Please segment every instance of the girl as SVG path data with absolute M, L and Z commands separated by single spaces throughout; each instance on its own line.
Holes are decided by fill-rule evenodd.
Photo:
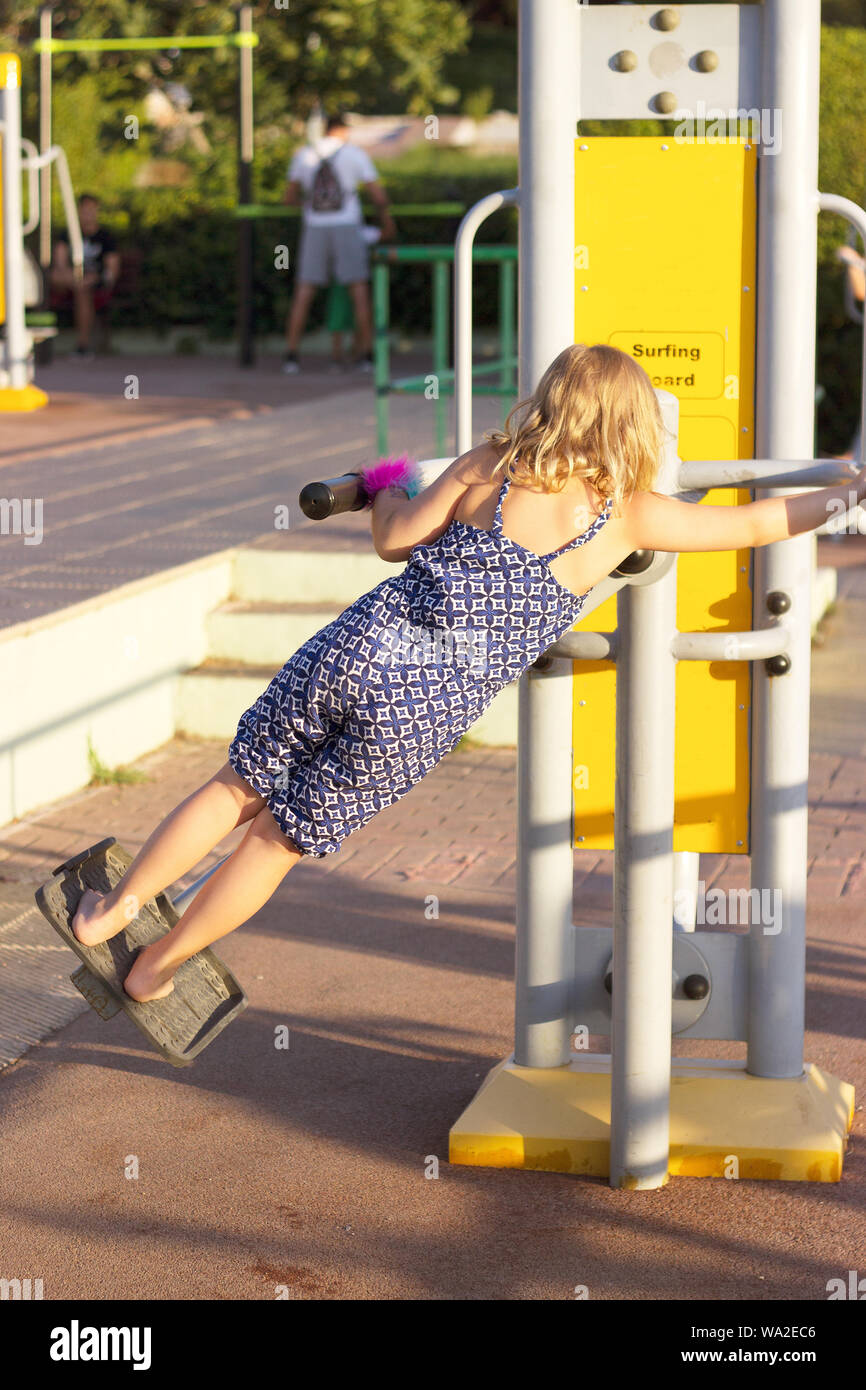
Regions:
M 112 893 L 84 892 L 72 926 L 81 943 L 93 945 L 119 932 L 143 903 L 181 877 L 236 825 L 250 825 L 241 844 L 204 886 L 173 930 L 138 954 L 124 986 L 139 1002 L 166 996 L 179 965 L 250 918 L 267 901 L 298 858 L 335 853 L 352 832 L 411 789 L 453 747 L 495 696 L 579 620 L 587 593 L 635 550 L 707 551 L 762 546 L 818 527 L 841 500 L 849 508 L 866 494 L 866 469 L 846 486 L 730 507 L 700 507 L 651 491 L 665 438 L 657 398 L 646 373 L 630 356 L 607 345 L 574 345 L 563 350 L 545 372 L 533 396 L 513 408 L 502 431 L 493 431 L 416 497 L 394 486 L 377 492 L 371 505 L 374 550 L 386 561 L 408 561 L 400 572 L 382 581 L 301 646 L 240 721 L 224 767 L 159 825 Z

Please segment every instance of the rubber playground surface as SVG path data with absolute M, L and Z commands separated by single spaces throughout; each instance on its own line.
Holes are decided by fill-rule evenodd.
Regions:
M 820 541 L 820 563 L 839 565 L 840 600 L 814 648 L 806 1058 L 856 1086 L 857 1110 L 840 1184 L 675 1179 L 657 1193 L 613 1192 L 602 1179 L 449 1165 L 447 1130 L 512 1043 L 515 862 L 515 750 L 462 748 L 328 860 L 297 864 L 265 909 L 216 948 L 250 996 L 248 1009 L 186 1070 L 173 1070 L 147 1047 L 126 1016 L 105 1023 L 88 1010 L 55 1028 L 0 1073 L 0 1199 L 4 1213 L 1 1274 L 43 1279 L 45 1299 L 272 1300 L 281 1286 L 295 1299 L 573 1300 L 580 1285 L 596 1300 L 826 1300 L 828 1281 L 862 1268 L 866 1246 L 863 1009 L 866 984 L 866 704 L 866 540 Z M 0 901 L 25 898 L 65 857 L 111 833 L 133 853 L 162 815 L 224 762 L 224 744 L 177 740 L 139 761 L 147 781 L 88 789 L 0 830 Z M 577 923 L 596 926 L 610 919 L 611 855 L 579 852 L 575 854 Z M 745 882 L 745 862 L 707 856 L 701 867 L 708 882 L 735 887 Z M 741 1056 L 738 1044 L 678 1043 L 676 1052 Z M 78 964 L 70 951 L 56 961 L 58 981 Z M 358 425 L 336 413 L 329 438 Z M 236 831 L 189 879 L 235 843 Z M 0 1003 L 6 964 L 0 932 Z M 438 918 L 424 911 L 432 893 L 438 900 Z

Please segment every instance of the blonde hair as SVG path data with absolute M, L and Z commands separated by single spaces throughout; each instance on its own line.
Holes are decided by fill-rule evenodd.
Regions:
M 493 473 L 501 469 L 514 483 L 539 486 L 546 492 L 560 492 L 572 477 L 584 478 L 600 495 L 613 501 L 615 513 L 633 492 L 650 490 L 659 468 L 664 440 L 664 428 L 657 398 L 646 371 L 628 354 L 604 344 L 575 344 L 564 349 L 547 368 L 533 394 L 513 406 L 502 429 L 490 430 L 483 436 L 496 446 L 506 446 Z

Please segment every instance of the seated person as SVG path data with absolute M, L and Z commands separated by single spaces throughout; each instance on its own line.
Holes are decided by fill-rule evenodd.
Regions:
M 112 233 L 100 225 L 98 200 L 93 194 L 82 194 L 77 204 L 83 244 L 83 278 L 79 282 L 75 277 L 68 232 L 61 233 L 56 243 L 51 275 L 52 288 L 61 293 L 52 296 L 52 302 L 60 302 L 72 295 L 77 344 L 74 355 L 83 359 L 92 358 L 91 335 L 96 313 L 105 308 L 110 300 L 120 271 L 120 256 Z

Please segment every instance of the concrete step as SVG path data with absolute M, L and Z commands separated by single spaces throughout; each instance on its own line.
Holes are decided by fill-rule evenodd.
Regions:
M 176 732 L 194 737 L 220 739 L 233 737 L 240 717 L 265 689 L 282 663 L 259 666 L 210 659 L 178 678 L 175 695 Z
M 344 543 L 314 544 L 321 533 L 312 532 L 305 545 L 286 550 L 280 540 L 269 545 L 244 548 L 236 552 L 232 578 L 232 595 L 206 616 L 207 659 L 178 678 L 176 690 L 177 732 L 201 738 L 231 738 L 244 711 L 252 704 L 282 666 L 305 641 L 381 580 L 401 571 L 404 562 L 389 564 L 370 552 L 368 539 L 363 550 L 355 537 Z M 503 691 L 469 733 L 471 738 L 485 745 L 515 746 L 517 719 L 517 686 Z
M 240 716 L 257 699 L 284 662 L 260 665 L 249 665 L 227 660 L 209 659 L 198 667 L 185 673 L 178 679 L 176 691 L 176 726 L 179 733 L 201 738 L 230 739 L 234 736 Z M 468 732 L 468 738 L 487 746 L 515 746 L 517 730 L 517 683 L 503 690 Z
M 279 668 L 310 637 L 338 616 L 343 609 L 337 604 L 327 605 L 323 602 L 289 603 L 236 600 L 227 602 L 209 614 L 206 621 L 207 649 L 209 659 L 250 666 Z
M 300 539 L 298 545 L 290 549 L 244 548 L 236 552 L 233 579 L 233 597 L 239 601 L 299 604 L 320 603 L 342 609 L 387 577 L 398 574 L 406 562 L 385 562 L 372 551 L 368 540 L 364 548 L 356 546 L 317 548 L 301 548 Z

